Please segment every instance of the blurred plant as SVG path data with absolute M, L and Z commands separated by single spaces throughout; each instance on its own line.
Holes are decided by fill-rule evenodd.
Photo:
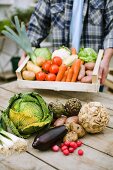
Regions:
M 14 23 L 14 16 L 18 16 L 20 22 L 24 22 L 26 25 L 28 23 L 33 12 L 34 8 L 32 7 L 29 8 L 24 10 L 23 9 L 15 8 L 14 14 L 11 16 L 11 19 Z
M 5 19 L 3 20 L 1 20 L 0 23 L 0 34 L 1 36 L 2 32 L 5 28 L 4 26 L 8 26 L 13 29 L 14 29 L 14 28 L 11 22 L 9 21 L 11 20 Z

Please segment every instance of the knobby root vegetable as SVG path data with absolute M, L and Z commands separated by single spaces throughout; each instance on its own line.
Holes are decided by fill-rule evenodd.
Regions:
M 36 65 L 31 62 L 33 61 L 28 61 L 27 64 L 27 69 L 28 71 L 32 71 L 32 72 L 36 73 L 40 71 L 42 71 L 42 69 L 38 66 L 36 66 Z
M 35 80 L 35 73 L 31 71 L 24 70 L 22 73 L 22 76 L 24 80 Z
M 83 83 L 92 83 L 92 76 L 86 76 L 82 78 L 81 81 Z
M 85 75 L 85 66 L 82 64 L 80 68 L 79 75 L 78 76 L 78 80 L 81 80 Z
M 93 62 L 87 62 L 89 63 L 85 63 L 85 69 L 88 70 L 93 70 L 95 65 L 95 63 Z

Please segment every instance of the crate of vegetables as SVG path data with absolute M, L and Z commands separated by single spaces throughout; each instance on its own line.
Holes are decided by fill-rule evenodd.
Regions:
M 30 58 L 31 57 L 26 57 L 22 64 L 20 66 L 16 71 L 18 84 L 21 88 L 45 89 L 46 89 L 58 91 L 72 91 L 93 92 L 98 92 L 99 90 L 100 83 L 99 82 L 99 78 L 98 76 L 100 63 L 103 55 L 103 50 L 99 50 L 99 51 L 98 55 L 93 49 L 89 48 L 84 48 L 80 49 L 79 53 L 77 55 L 75 48 L 71 49 L 71 50 L 65 47 L 61 47 L 60 49 L 56 50 L 51 54 L 49 50 L 45 48 L 40 48 L 35 51 L 36 56 L 35 61 Z
M 14 19 L 14 24 L 16 32 L 12 31 L 14 30 L 7 26 L 5 26 L 5 30 L 2 31 L 2 35 L 3 34 L 12 40 L 16 42 L 19 46 L 21 48 L 26 52 L 27 56 L 23 62 L 20 66 L 16 71 L 18 82 L 19 87 L 26 88 L 43 89 L 47 89 L 59 91 L 61 90 L 64 91 L 76 91 L 93 92 L 97 92 L 99 89 L 100 84 L 99 83 L 99 78 L 98 78 L 100 62 L 103 55 L 103 50 L 99 50 L 99 51 L 98 55 L 93 49 L 89 48 L 81 48 L 78 54 L 77 54 L 75 49 L 73 47 L 71 50 L 65 47 L 62 47 L 56 50 L 52 53 L 46 48 L 32 48 L 32 46 L 27 35 L 25 24 L 22 21 L 21 25 L 17 16 L 15 16 Z

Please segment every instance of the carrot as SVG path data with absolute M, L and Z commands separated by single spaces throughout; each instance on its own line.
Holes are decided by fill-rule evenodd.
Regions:
M 76 61 L 82 62 L 81 61 L 81 59 L 76 59 L 78 60 L 75 60 L 71 67 L 73 70 L 74 72 L 74 68 L 76 65 Z
M 78 76 L 80 69 L 81 65 L 81 61 L 82 60 L 78 59 L 74 62 L 74 66 L 72 65 L 74 73 L 73 74 L 71 82 L 75 82 Z
M 65 82 L 67 77 L 68 73 L 69 70 L 66 70 L 63 77 L 61 81 L 64 82 Z
M 70 68 L 67 75 L 66 82 L 71 82 L 72 76 L 73 76 L 73 72 L 72 68 Z
M 56 77 L 56 81 L 61 81 L 63 77 L 66 70 L 67 70 L 67 66 L 64 64 L 62 64 L 59 68 L 59 69 L 58 73 Z
M 76 55 L 77 53 L 75 48 L 71 48 L 71 53 L 72 55 Z

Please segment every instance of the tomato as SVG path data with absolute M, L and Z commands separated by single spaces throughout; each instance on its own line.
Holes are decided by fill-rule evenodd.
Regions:
M 58 73 L 59 69 L 59 66 L 55 64 L 52 64 L 49 69 L 50 74 L 51 73 L 55 73 L 54 74 Z
M 47 61 L 46 61 L 42 64 L 42 68 L 43 70 L 48 72 L 50 68 L 51 64 L 51 61 L 49 60 Z
M 41 72 L 36 73 L 36 80 L 40 80 L 41 81 L 45 80 L 46 76 L 46 72 L 45 74 L 43 71 L 39 71 Z
M 58 65 L 59 67 L 62 63 L 62 59 L 60 57 L 56 56 L 52 59 L 52 63 Z
M 48 73 L 46 76 L 46 80 L 49 81 L 55 81 L 56 79 L 56 75 L 52 73 Z

